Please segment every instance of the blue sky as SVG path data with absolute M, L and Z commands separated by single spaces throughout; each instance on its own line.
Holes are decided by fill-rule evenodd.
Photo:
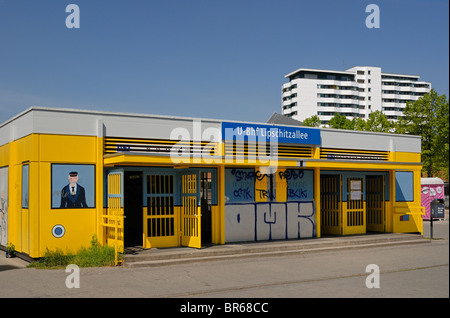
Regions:
M 445 0 L 336 1 L 330 0 L 306 1 L 290 0 L 40 0 L 0 0 L 0 124 L 33 105 L 195 117 L 264 122 L 275 112 L 281 113 L 281 85 L 286 82 L 284 75 L 300 67 L 339 70 L 359 65 L 381 66 L 384 72 L 421 75 L 421 80 L 430 81 L 439 94 L 449 95 L 449 2 Z M 366 5 L 376 3 L 380 9 L 380 29 L 369 29 L 365 27 Z M 76 3 L 80 9 L 80 29 L 68 29 L 65 24 L 67 4 Z

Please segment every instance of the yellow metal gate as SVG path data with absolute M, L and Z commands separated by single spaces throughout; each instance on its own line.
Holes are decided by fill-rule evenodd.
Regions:
M 385 225 L 385 181 L 384 176 L 366 176 L 366 193 L 367 215 L 367 230 L 371 231 L 386 232 Z
M 115 248 L 115 264 L 117 265 L 122 262 L 122 256 L 124 252 L 124 220 L 123 197 L 123 171 L 116 171 L 108 173 L 107 184 L 107 191 L 108 205 L 105 210 L 105 214 L 102 215 L 102 223 L 106 240 L 106 244 Z
M 320 205 L 321 213 L 321 230 L 323 234 L 336 234 L 340 235 L 359 234 L 366 233 L 366 203 L 364 200 L 364 178 L 360 177 L 351 177 L 343 175 L 321 175 L 320 182 L 320 195 L 321 201 Z M 347 190 L 342 199 L 343 179 Z
M 347 198 L 345 202 L 343 202 L 343 235 L 352 234 L 359 234 L 366 233 L 366 204 L 364 200 L 364 178 L 353 178 L 347 177 Z
M 324 175 L 320 177 L 320 193 L 321 225 L 321 229 L 322 233 L 327 234 L 342 234 L 342 221 L 341 204 L 340 200 L 341 196 L 341 175 Z
M 197 248 L 201 248 L 201 208 L 199 204 L 198 177 L 197 173 L 187 173 L 182 175 L 182 190 L 181 197 L 182 201 L 181 212 L 181 239 L 182 245 Z
M 175 190 L 174 175 L 170 174 L 144 174 L 144 191 L 145 199 L 143 210 L 143 248 L 178 246 L 178 235 L 177 231 L 178 225 L 178 220 L 175 209 Z

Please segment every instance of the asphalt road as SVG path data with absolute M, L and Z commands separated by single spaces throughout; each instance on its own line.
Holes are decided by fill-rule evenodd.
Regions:
M 121 267 L 111 268 L 81 268 L 79 278 L 79 288 L 72 283 L 73 271 L 28 269 L 23 267 L 25 263 L 18 259 L 6 259 L 4 253 L 0 251 L 0 298 L 46 298 L 61 297 L 66 298 L 127 297 L 152 298 L 182 298 L 171 308 L 176 311 L 187 298 L 199 305 L 204 298 L 217 300 L 216 306 L 224 310 L 223 299 L 252 298 L 254 302 L 260 299 L 283 298 L 421 298 L 425 297 L 440 298 L 449 298 L 449 252 L 448 237 L 449 221 L 434 221 L 434 239 L 431 243 L 329 252 L 302 255 L 277 257 L 267 257 L 166 266 L 162 267 L 126 269 Z M 366 272 L 366 267 L 370 264 L 375 264 L 379 270 L 379 288 L 368 288 L 365 281 L 376 282 L 368 276 L 375 272 Z M 424 222 L 424 237 L 428 236 L 429 226 L 428 222 Z M 68 288 L 67 281 L 73 288 Z

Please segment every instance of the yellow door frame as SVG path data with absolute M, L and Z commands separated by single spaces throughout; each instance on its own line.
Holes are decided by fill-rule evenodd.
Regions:
M 201 248 L 201 207 L 199 203 L 199 176 L 198 172 L 187 172 L 181 174 L 182 180 L 181 198 L 182 202 L 181 211 L 181 245 L 196 248 Z

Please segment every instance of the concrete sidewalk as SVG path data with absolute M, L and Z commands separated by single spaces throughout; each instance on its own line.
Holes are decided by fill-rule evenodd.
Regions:
M 310 239 L 288 240 L 256 242 L 234 243 L 229 243 L 222 245 L 210 245 L 198 249 L 186 247 L 144 249 L 141 247 L 136 247 L 126 248 L 123 267 L 128 268 L 150 267 L 189 263 L 256 257 L 267 256 L 273 256 L 294 255 L 351 249 L 365 249 L 374 247 L 393 246 L 397 245 L 430 243 L 430 240 L 421 235 L 417 234 L 385 233 L 368 233 L 368 234 L 345 236 L 326 236 L 319 238 Z M 5 252 L 0 249 L 0 271 L 17 268 L 24 268 L 30 263 L 18 257 L 12 258 L 5 258 Z
M 341 250 L 346 249 L 357 249 L 408 244 L 418 244 L 429 243 L 430 239 L 425 239 L 422 235 L 418 234 L 380 233 L 375 234 L 369 233 L 370 234 L 347 236 L 326 236 L 321 238 L 280 241 L 235 243 L 230 243 L 222 245 L 212 245 L 197 249 L 185 247 L 169 248 L 154 248 L 145 250 L 140 247 L 127 248 L 123 266 L 129 268 L 160 266 L 176 264 L 211 261 L 229 259 L 268 256 L 275 256 L 301 254 Z

